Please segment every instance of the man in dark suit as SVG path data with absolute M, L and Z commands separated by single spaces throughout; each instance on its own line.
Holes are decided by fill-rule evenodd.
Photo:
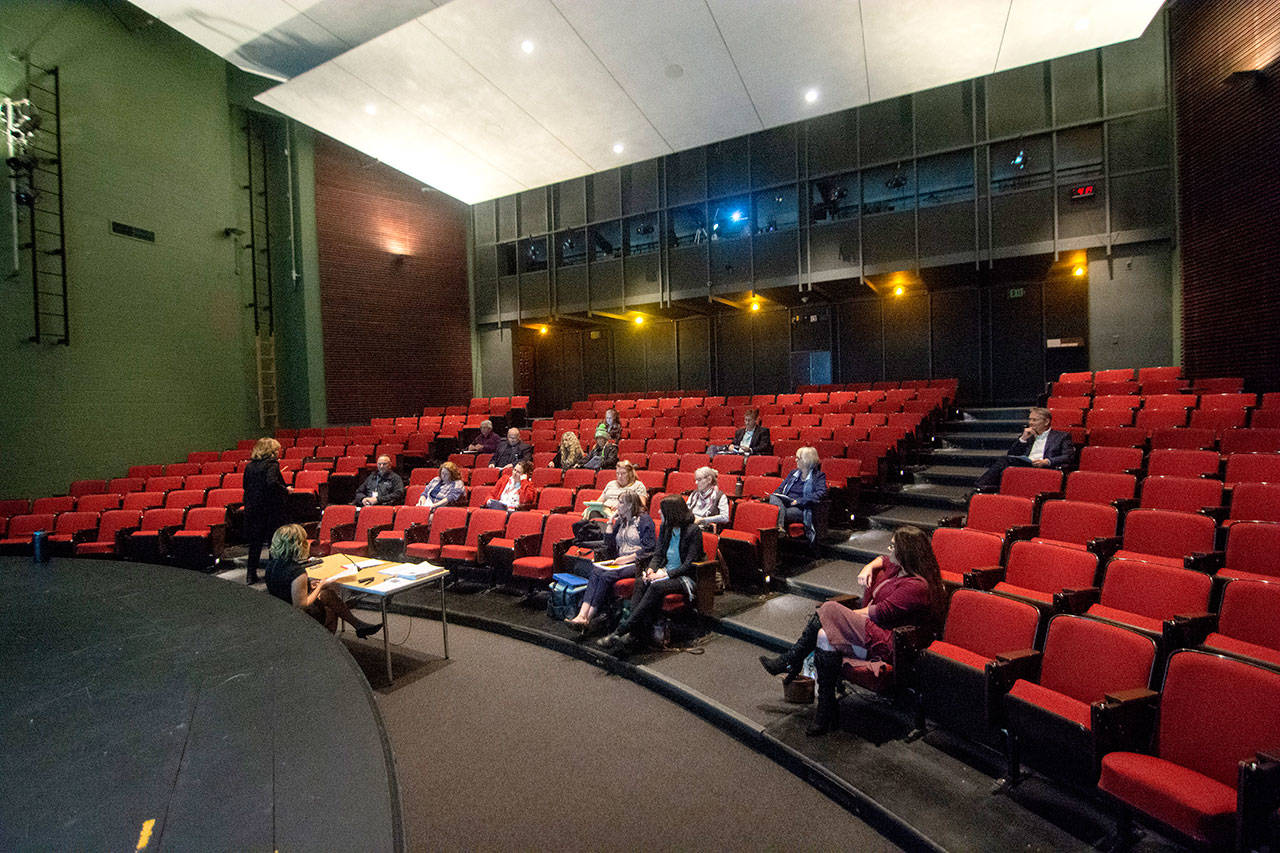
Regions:
M 1004 470 L 1012 466 L 1050 467 L 1060 469 L 1070 464 L 1075 459 L 1075 449 L 1067 432 L 1050 429 L 1052 413 L 1047 408 L 1031 407 L 1027 426 L 1005 456 L 996 459 L 978 479 L 976 485 L 980 488 L 998 487 Z
M 744 426 L 735 433 L 733 444 L 728 448 L 729 452 L 741 453 L 745 455 L 767 455 L 772 453 L 772 447 L 770 435 L 768 428 L 759 425 L 758 412 L 754 409 L 748 409 L 744 414 Z
M 518 428 L 513 427 L 508 430 L 506 442 L 501 442 L 490 460 L 489 467 L 504 468 L 518 461 L 527 460 L 531 461 L 533 456 L 533 447 L 521 440 L 521 434 Z

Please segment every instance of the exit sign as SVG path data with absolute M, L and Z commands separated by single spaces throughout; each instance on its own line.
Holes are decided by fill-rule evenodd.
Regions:
M 1015 299 L 1024 297 L 1026 292 L 1024 288 L 1018 287 L 1020 288 L 1010 288 L 1008 291 L 1008 299 Z
M 1070 191 L 1070 200 L 1082 200 L 1092 198 L 1096 190 L 1096 185 L 1092 184 L 1085 184 L 1072 187 Z

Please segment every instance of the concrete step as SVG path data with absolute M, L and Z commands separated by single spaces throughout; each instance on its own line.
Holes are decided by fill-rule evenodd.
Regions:
M 827 552 L 844 559 L 861 564 L 868 562 L 876 557 L 887 553 L 888 545 L 892 535 L 892 530 L 881 527 L 874 526 L 867 529 L 853 532 L 845 542 L 826 546 Z
M 1019 407 L 960 407 L 961 416 L 969 419 L 998 421 L 1003 420 L 1017 420 L 1024 424 L 1028 415 L 1029 405 Z
M 998 449 L 1005 452 L 1018 438 L 1018 433 L 986 431 L 987 432 L 971 432 L 945 433 L 939 436 L 942 444 L 942 449 L 949 447 L 955 447 L 981 449 Z
M 786 588 L 789 593 L 824 601 L 836 595 L 861 595 L 862 589 L 856 582 L 857 575 L 868 560 L 849 560 L 839 559 L 825 561 L 802 573 L 786 579 Z
M 917 482 L 971 488 L 973 483 L 985 470 L 985 466 L 947 465 L 928 465 L 914 470 L 913 475 Z
M 779 651 L 789 648 L 800 634 L 816 606 L 815 597 L 785 593 L 770 598 L 760 605 L 719 621 L 719 631 L 768 649 Z
M 1019 419 L 997 420 L 980 419 L 964 420 L 949 420 L 942 423 L 938 430 L 940 434 L 982 432 L 1007 431 L 1011 433 L 1019 433 L 1026 425 L 1026 418 Z
M 924 507 L 904 505 L 891 505 L 872 513 L 869 517 L 872 525 L 891 530 L 907 525 L 912 525 L 927 531 L 935 529 L 942 518 L 951 515 L 960 514 L 955 510 L 942 509 L 935 507 Z
M 889 494 L 892 503 L 911 506 L 932 507 L 948 510 L 958 507 L 962 508 L 966 505 L 969 494 L 972 490 L 971 486 L 957 485 L 943 485 L 927 482 L 916 482 L 902 485 L 896 491 Z
M 987 468 L 995 458 L 1006 455 L 1008 447 L 998 448 L 983 448 L 944 446 L 925 453 L 918 454 L 912 461 L 916 464 L 926 466 L 958 466 Z

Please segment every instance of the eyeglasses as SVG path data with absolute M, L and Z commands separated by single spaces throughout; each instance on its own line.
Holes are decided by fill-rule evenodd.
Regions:
M 894 553 L 896 549 L 894 543 L 891 541 L 888 545 L 887 549 L 888 553 Z

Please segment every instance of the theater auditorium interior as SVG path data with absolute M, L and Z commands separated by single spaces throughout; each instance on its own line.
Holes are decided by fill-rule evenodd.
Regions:
M 439 849 L 1280 850 L 1280 4 L 1258 0 L 792 0 L 397 0 L 137 0 L 0 0 L 0 89 L 5 137 L 0 432 L 0 849 Z M 252 579 L 245 471 L 265 452 L 284 478 L 282 519 L 304 527 L 315 582 L 351 563 L 386 561 L 328 587 L 359 614 L 335 634 Z M 579 523 L 620 487 L 642 491 L 658 537 L 655 580 L 604 574 L 598 524 Z M 702 499 L 710 475 L 728 507 L 721 522 L 681 528 L 681 503 Z M 361 501 L 384 456 L 404 488 Z M 445 468 L 466 487 L 448 506 L 425 506 Z M 532 461 L 531 487 L 515 488 L 497 453 Z M 603 602 L 585 627 L 566 623 L 587 594 Z M 567 434 L 596 458 L 593 468 L 560 454 Z M 913 582 L 930 604 L 889 603 Z

